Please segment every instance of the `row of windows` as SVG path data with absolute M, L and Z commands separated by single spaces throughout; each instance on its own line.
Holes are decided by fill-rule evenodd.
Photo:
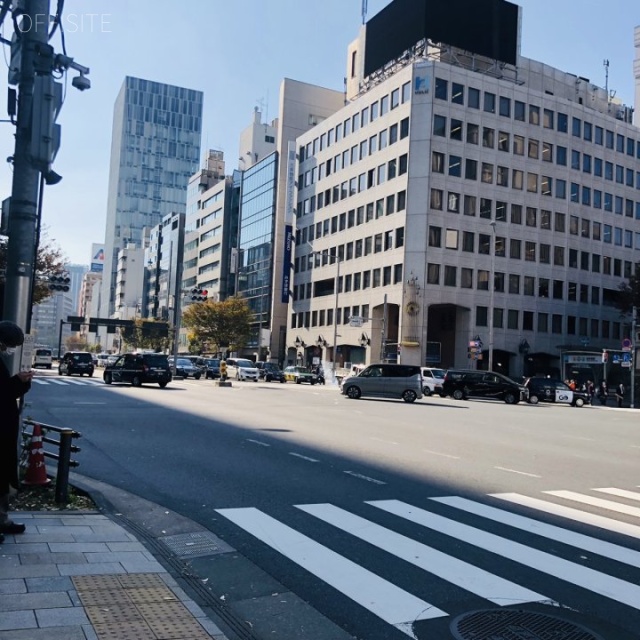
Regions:
M 368 204 L 331 217 L 306 227 L 297 229 L 295 240 L 297 246 L 303 245 L 307 242 L 311 242 L 315 239 L 349 229 L 399 211 L 404 211 L 406 207 L 406 189 L 395 194 L 391 194 Z
M 447 101 L 450 99 L 452 103 L 463 105 L 489 113 L 498 114 L 503 117 L 539 126 L 562 133 L 569 134 L 569 118 L 568 114 L 530 104 L 486 91 L 482 92 L 478 89 L 453 82 L 449 92 L 449 81 L 436 77 L 435 86 L 435 98 Z M 591 123 L 576 117 L 571 117 L 571 135 L 632 157 L 640 158 L 640 142 Z
M 566 282 L 562 280 L 494 272 L 494 291 L 511 295 L 520 295 L 568 301 L 613 307 L 617 297 L 617 290 L 610 289 L 573 282 Z M 464 268 L 436 263 L 427 263 L 427 284 L 440 286 L 455 287 L 488 291 L 490 287 L 490 270 Z
M 568 166 L 568 151 L 567 147 L 519 135 L 512 135 L 507 132 L 493 129 L 453 118 L 449 118 L 449 128 L 447 129 L 447 117 L 434 114 L 433 135 L 440 137 L 449 137 L 449 139 L 493 149 L 551 163 L 555 162 L 559 166 Z M 636 172 L 632 169 L 577 150 L 571 150 L 571 169 L 576 170 L 622 184 L 640 189 L 640 172 Z M 466 123 L 466 135 L 462 134 Z
M 327 206 L 381 185 L 388 181 L 408 173 L 408 154 L 404 154 L 391 160 L 350 179 L 318 193 L 298 203 L 296 214 L 297 218 L 314 212 Z
M 511 330 L 526 331 L 535 331 L 543 333 L 563 334 L 563 324 L 566 335 L 578 335 L 584 337 L 620 340 L 621 336 L 621 323 L 592 318 L 578 317 L 570 315 L 565 317 L 560 314 L 552 314 L 530 311 L 522 311 L 514 309 L 507 309 L 505 315 L 505 309 L 499 308 L 494 308 L 493 323 L 495 328 L 503 328 L 506 321 L 506 328 Z M 488 327 L 488 307 L 478 306 L 476 310 L 476 327 Z
M 369 255 L 400 248 L 404 246 L 404 226 L 394 230 L 390 230 L 330 248 L 322 252 L 317 252 L 294 258 L 294 272 L 297 273 L 332 264 L 336 256 L 340 262 L 365 257 Z
M 409 119 L 408 117 L 395 124 L 391 125 L 388 129 L 384 129 L 368 138 L 321 163 L 317 167 L 313 167 L 298 176 L 298 187 L 301 188 L 310 186 L 317 182 L 354 164 L 396 143 L 409 136 Z
M 196 221 L 196 228 L 202 227 L 214 221 L 222 216 L 222 208 L 220 208 L 215 211 L 206 215 L 202 218 Z
M 299 161 L 302 162 L 335 143 L 373 122 L 390 111 L 409 101 L 411 94 L 411 83 L 407 82 L 400 88 L 393 89 L 390 93 L 375 101 L 354 114 L 305 145 L 299 148 Z
M 527 192 L 567 200 L 567 180 L 555 178 L 555 191 L 553 177 L 535 173 L 479 161 L 467 158 L 464 162 L 461 156 L 432 151 L 432 173 L 447 175 L 499 186 Z M 569 197 L 570 201 L 625 216 L 640 218 L 640 202 L 571 182 Z

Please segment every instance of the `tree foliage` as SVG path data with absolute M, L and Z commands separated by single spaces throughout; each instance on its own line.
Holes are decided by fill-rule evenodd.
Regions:
M 224 350 L 237 351 L 245 345 L 251 335 L 251 323 L 253 319 L 253 314 L 246 299 L 235 296 L 220 302 L 209 300 L 192 304 L 184 311 L 182 323 L 189 331 L 190 344 L 199 344 L 202 351 L 216 352 Z
M 120 327 L 120 334 L 123 340 L 126 344 L 129 350 L 146 349 L 152 349 L 156 351 L 165 351 L 169 349 L 171 338 L 166 336 L 159 335 L 159 331 L 154 331 L 152 326 L 150 330 L 146 328 L 157 321 L 149 319 L 144 319 L 137 318 L 134 322 L 134 326 L 131 328 Z M 167 323 L 158 321 L 158 327 L 165 327 Z
M 43 230 L 36 257 L 35 272 L 35 283 L 32 300 L 32 304 L 39 304 L 53 294 L 48 288 L 48 278 L 52 275 L 57 275 L 63 273 L 66 260 L 60 248 L 56 245 L 54 240 L 48 238 L 46 230 Z M 3 237 L 0 241 L 0 317 L 3 309 L 7 265 L 8 239 Z
M 617 295 L 616 305 L 624 314 L 628 314 L 632 312 L 633 307 L 640 308 L 640 264 L 637 265 L 634 273 L 629 277 L 628 281 L 622 282 L 619 286 L 618 297 Z

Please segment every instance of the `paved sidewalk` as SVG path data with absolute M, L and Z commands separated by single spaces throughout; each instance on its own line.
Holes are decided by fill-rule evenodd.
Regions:
M 210 640 L 224 640 L 225 636 L 136 537 L 110 518 L 97 512 L 47 512 L 15 512 L 15 519 L 28 525 L 23 535 L 7 535 L 0 547 L 0 640 Z

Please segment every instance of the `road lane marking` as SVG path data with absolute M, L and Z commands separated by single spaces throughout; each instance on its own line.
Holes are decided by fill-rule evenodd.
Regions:
M 583 441 L 593 442 L 597 441 L 593 438 L 583 437 L 581 436 L 567 435 L 562 435 L 561 437 L 568 439 L 575 439 Z
M 76 380 L 69 378 L 66 382 L 77 385 L 85 386 L 88 382 L 89 381 Z
M 32 380 L 34 382 L 38 384 L 44 385 L 48 385 L 49 383 L 49 381 L 45 381 L 45 380 L 34 377 Z
M 389 444 L 398 445 L 399 443 L 394 441 L 390 441 L 380 438 L 374 437 L 370 437 L 371 440 L 384 443 L 385 444 Z
M 342 472 L 353 477 L 373 483 L 379 485 L 386 485 L 387 483 L 356 472 L 346 470 Z
M 629 491 L 621 489 L 611 488 L 599 488 L 593 490 L 596 491 L 636 501 L 640 501 L 640 493 L 636 492 Z
M 432 548 L 330 504 L 316 504 L 312 505 L 295 505 L 300 509 L 350 534 L 465 590 L 487 599 L 498 605 L 503 606 L 533 602 L 549 601 L 549 598 L 447 554 Z
M 397 500 L 370 501 L 369 503 L 383 510 L 440 533 L 495 554 L 499 557 L 511 560 L 564 581 L 568 582 L 636 609 L 640 609 L 640 586 L 569 561 L 559 557 L 465 524 L 457 522 Z
M 563 528 L 545 523 L 460 497 L 455 496 L 451 497 L 431 498 L 433 501 L 504 524 L 528 532 L 609 558 L 632 566 L 640 568 L 640 552 L 578 533 L 572 532 Z
M 516 470 L 509 468 L 502 467 L 498 466 L 495 466 L 494 469 L 512 473 L 529 477 L 538 478 L 542 478 L 542 476 L 534 474 Z
M 515 493 L 499 493 L 497 494 L 490 494 L 491 497 L 506 501 L 550 514 L 555 515 L 578 522 L 601 528 L 607 531 L 614 532 L 640 539 L 640 526 L 631 524 L 572 508 L 535 498 L 522 495 Z
M 269 447 L 272 446 L 268 443 L 252 439 L 245 439 L 249 442 L 265 447 Z
M 75 402 L 72 404 L 77 405 L 104 405 L 107 403 L 105 402 Z
M 590 505 L 636 517 L 640 517 L 640 508 L 626 505 L 607 500 L 602 499 L 589 496 L 570 491 L 545 491 L 546 494 Z
M 423 449 L 422 451 L 430 454 L 447 458 L 454 459 L 461 459 L 460 457 L 431 450 Z
M 55 384 L 66 386 L 68 385 L 68 382 L 60 380 L 52 379 L 51 378 L 51 382 Z
M 378 617 L 412 637 L 412 623 L 417 620 L 424 620 L 447 616 L 445 612 L 407 592 L 368 570 L 254 508 L 240 508 L 236 509 L 216 509 L 218 513 L 325 582 Z
M 317 463 L 319 460 L 294 452 L 289 452 L 289 455 L 311 462 Z

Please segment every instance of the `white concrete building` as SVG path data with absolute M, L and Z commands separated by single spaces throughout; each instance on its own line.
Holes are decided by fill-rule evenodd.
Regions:
M 352 101 L 298 139 L 298 164 L 295 259 L 287 342 L 290 358 L 310 363 L 314 357 L 342 366 L 349 362 L 396 361 L 452 367 L 487 366 L 489 346 L 493 342 L 493 369 L 514 376 L 537 373 L 566 373 L 567 352 L 583 350 L 591 352 L 585 363 L 594 369 L 603 348 L 618 349 L 630 330 L 614 305 L 616 289 L 640 260 L 640 129 L 631 124 L 632 109 L 609 101 L 606 91 L 588 80 L 518 55 L 517 65 L 508 65 L 428 40 L 364 79 L 360 60 L 363 35 L 349 49 L 348 88 Z M 483 344 L 484 360 L 470 363 L 468 345 L 477 335 Z M 365 318 L 362 327 L 349 326 L 352 316 Z M 336 357 L 332 334 L 338 333 Z

